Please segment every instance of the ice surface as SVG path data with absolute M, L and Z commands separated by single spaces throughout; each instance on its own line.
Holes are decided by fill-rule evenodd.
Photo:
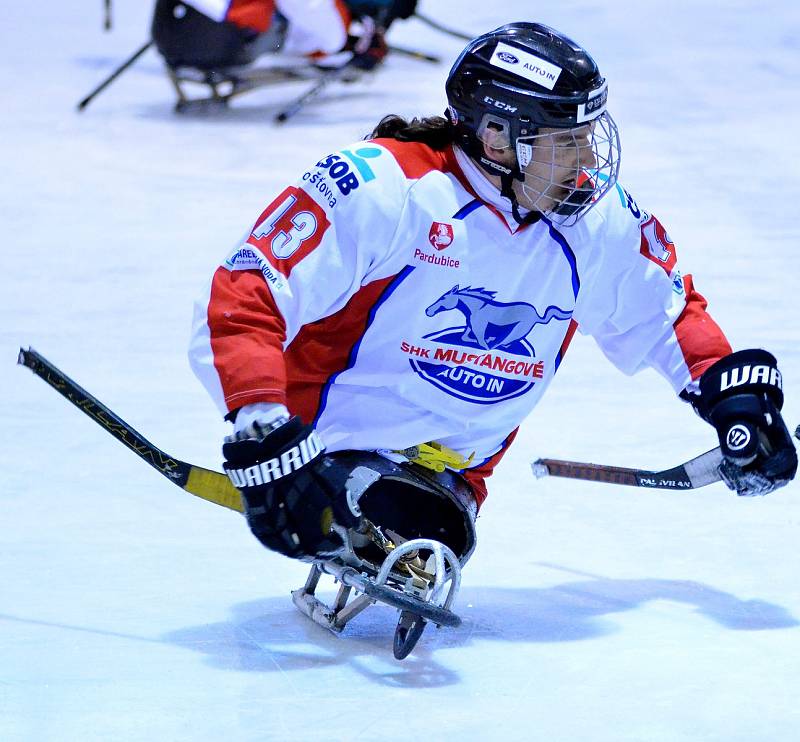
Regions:
M 663 493 L 533 478 L 528 463 L 540 455 L 664 469 L 715 445 L 713 433 L 652 373 L 623 378 L 584 337 L 576 339 L 548 397 L 526 424 L 495 477 L 478 525 L 479 541 L 456 605 L 465 622 L 458 630 L 427 630 L 417 650 L 402 663 L 390 656 L 395 611 L 375 607 L 356 619 L 342 636 L 332 636 L 295 611 L 288 594 L 305 580 L 305 567 L 261 550 L 239 516 L 180 492 L 15 362 L 18 346 L 33 345 L 170 454 L 216 469 L 224 427 L 184 357 L 193 300 L 215 265 L 283 185 L 318 157 L 361 137 L 383 113 L 440 113 L 446 69 L 394 55 L 370 85 L 337 89 L 282 129 L 269 124 L 270 113 L 301 88 L 243 98 L 225 117 L 182 119 L 171 113 L 172 91 L 152 51 L 79 115 L 74 104 L 148 37 L 149 3 L 114 3 L 115 29 L 102 34 L 102 4 L 45 1 L 5 7 L 0 42 L 3 101 L 0 135 L 3 257 L 0 340 L 0 740 L 380 740 L 384 739 L 787 742 L 800 739 L 800 591 L 797 586 L 800 489 L 796 483 L 765 499 L 738 499 L 719 484 L 695 492 Z M 784 372 L 789 424 L 800 423 L 800 334 L 797 318 L 800 177 L 794 145 L 800 112 L 800 6 L 789 1 L 536 3 L 421 2 L 428 15 L 475 33 L 530 14 L 590 47 L 610 81 L 611 107 L 623 135 L 623 183 L 664 222 L 716 317 L 736 347 L 763 346 L 777 354 Z M 391 30 L 392 41 L 454 59 L 461 43 L 412 20 Z

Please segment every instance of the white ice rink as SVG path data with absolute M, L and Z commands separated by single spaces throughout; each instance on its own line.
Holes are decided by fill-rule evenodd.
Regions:
M 100 1 L 6 3 L 0 28 L 0 231 L 0 483 L 0 740 L 7 742 L 331 740 L 535 740 L 543 742 L 796 742 L 800 737 L 800 484 L 762 499 L 740 499 L 719 484 L 688 493 L 655 492 L 589 483 L 532 479 L 528 463 L 540 455 L 650 468 L 668 468 L 715 445 L 715 434 L 652 372 L 627 379 L 614 369 L 587 338 L 576 337 L 548 397 L 526 424 L 493 479 L 478 525 L 478 544 L 455 607 L 464 622 L 458 629 L 427 630 L 414 654 L 401 663 L 391 657 L 395 611 L 372 607 L 336 637 L 297 613 L 288 594 L 305 579 L 306 567 L 267 552 L 254 540 L 240 516 L 181 492 L 16 362 L 18 346 L 34 346 L 156 444 L 183 460 L 218 469 L 224 425 L 185 360 L 193 300 L 221 258 L 286 182 L 327 153 L 361 138 L 384 113 L 440 114 L 447 64 L 431 65 L 394 55 L 369 84 L 337 88 L 282 129 L 269 124 L 270 114 L 303 87 L 245 97 L 225 116 L 187 119 L 172 114 L 173 93 L 152 50 L 79 115 L 74 105 L 147 37 L 151 2 L 115 1 L 114 31 L 102 33 Z M 536 20 L 555 26 L 589 48 L 610 82 L 610 107 L 622 133 L 622 181 L 644 207 L 658 215 L 735 348 L 762 346 L 776 353 L 785 377 L 787 424 L 800 424 L 800 331 L 797 318 L 800 192 L 800 5 L 789 0 L 557 2 L 421 0 L 421 11 L 476 34 L 512 20 Z M 389 40 L 454 59 L 463 44 L 413 20 L 394 26 Z

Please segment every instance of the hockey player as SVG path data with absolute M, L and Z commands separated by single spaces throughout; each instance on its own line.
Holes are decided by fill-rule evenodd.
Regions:
M 355 65 L 370 70 L 383 60 L 388 51 L 382 34 L 396 18 L 408 18 L 414 11 L 416 2 L 406 0 L 249 0 L 157 0 L 152 23 L 152 36 L 160 53 L 171 67 L 189 66 L 203 70 L 251 64 L 260 54 L 273 53 L 320 57 L 347 50 L 353 53 Z M 358 22 L 358 34 L 349 34 L 353 20 Z
M 486 480 L 555 376 L 576 330 L 593 337 L 605 354 L 625 374 L 651 366 L 719 433 L 725 481 L 741 495 L 762 495 L 784 485 L 796 475 L 797 455 L 780 414 L 784 396 L 775 357 L 761 348 L 733 352 L 690 277 L 678 269 L 676 248 L 661 223 L 616 182 L 621 155 L 617 128 L 607 109 L 608 87 L 590 54 L 562 34 L 536 23 L 511 23 L 470 42 L 447 76 L 447 115 L 408 122 L 394 115 L 382 119 L 369 139 L 320 158 L 265 208 L 244 243 L 229 252 L 197 307 L 190 355 L 193 368 L 234 430 L 223 446 L 225 468 L 242 495 L 249 526 L 264 546 L 298 559 L 336 556 L 345 533 L 363 533 L 369 523 L 402 539 L 424 536 L 446 542 L 464 561 L 473 547 L 472 518 L 486 495 Z

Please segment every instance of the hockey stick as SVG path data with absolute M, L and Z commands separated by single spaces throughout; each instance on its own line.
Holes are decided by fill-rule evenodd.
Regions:
M 324 70 L 320 74 L 320 78 L 304 93 L 292 101 L 274 116 L 274 122 L 280 124 L 284 123 L 290 118 L 296 114 L 310 102 L 317 98 L 327 87 L 330 83 L 340 80 L 351 82 L 356 78 L 348 78 L 348 72 L 358 73 L 360 71 L 353 64 L 352 58 L 340 66 Z
M 300 96 L 295 99 L 288 105 L 276 114 L 273 121 L 278 124 L 284 123 L 298 112 L 310 102 L 319 96 L 334 78 L 326 76 L 316 82 L 313 86 Z
M 718 447 L 673 468 L 661 471 L 654 471 L 544 458 L 532 462 L 532 469 L 535 477 L 553 476 L 632 486 L 662 489 L 681 490 L 698 488 L 722 480 L 718 468 L 722 460 L 722 455 Z
M 418 12 L 414 12 L 413 16 L 432 28 L 440 32 L 465 41 L 470 41 L 475 37 L 453 29 L 444 26 L 429 17 Z
M 723 459 L 719 446 L 673 468 L 660 471 L 654 471 L 544 458 L 532 462 L 532 471 L 536 478 L 551 476 L 650 488 L 677 490 L 695 489 L 723 480 L 719 469 Z M 794 430 L 794 437 L 800 440 L 800 425 Z
M 238 512 L 243 512 L 240 494 L 224 474 L 187 463 L 171 456 L 152 444 L 117 415 L 32 348 L 25 350 L 20 348 L 18 363 L 27 367 L 108 432 L 172 482 L 195 496 Z
M 429 62 L 435 64 L 439 64 L 443 61 L 440 57 L 406 47 L 389 44 L 388 47 L 389 52 L 421 61 Z
M 78 103 L 77 108 L 79 112 L 83 111 L 94 98 L 108 86 L 127 69 L 137 61 L 153 44 L 153 40 L 149 40 L 143 45 L 130 57 L 99 85 L 82 100 Z
M 112 26 L 112 5 L 111 0 L 104 0 L 104 30 L 107 31 L 111 30 Z

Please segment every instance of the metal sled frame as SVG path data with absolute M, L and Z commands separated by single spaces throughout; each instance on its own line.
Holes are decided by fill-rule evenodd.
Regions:
M 292 592 L 292 600 L 299 610 L 318 624 L 337 633 L 342 631 L 348 622 L 372 604 L 380 602 L 396 608 L 401 612 L 394 638 L 394 657 L 402 660 L 415 646 L 428 620 L 438 626 L 460 626 L 461 620 L 450 608 L 459 590 L 461 579 L 461 566 L 456 555 L 449 547 L 435 540 L 421 538 L 406 541 L 389 553 L 374 576 L 337 560 L 314 562 L 304 586 Z M 433 584 L 423 591 L 413 585 L 413 578 L 403 575 L 394 568 L 402 558 L 422 549 L 431 551 L 435 566 Z M 340 585 L 335 599 L 329 607 L 314 595 L 322 574 L 330 574 Z M 350 600 L 352 589 L 361 594 Z
M 167 74 L 176 92 L 178 100 L 175 106 L 176 112 L 182 112 L 209 104 L 224 106 L 233 98 L 262 87 L 278 83 L 315 79 L 319 75 L 310 68 L 281 66 L 258 68 L 234 67 L 209 70 L 205 71 L 190 67 L 176 67 L 166 66 Z M 187 86 L 203 86 L 210 95 L 192 98 L 187 93 Z
M 283 65 L 274 65 L 259 67 L 234 67 L 205 70 L 189 67 L 178 67 L 166 66 L 168 76 L 177 96 L 175 111 L 181 113 L 225 108 L 231 100 L 244 94 L 260 88 L 291 82 L 318 82 L 331 74 L 331 69 L 310 64 L 297 64 L 293 66 Z M 189 86 L 196 87 L 201 86 L 207 94 L 203 96 L 191 97 L 188 90 Z

